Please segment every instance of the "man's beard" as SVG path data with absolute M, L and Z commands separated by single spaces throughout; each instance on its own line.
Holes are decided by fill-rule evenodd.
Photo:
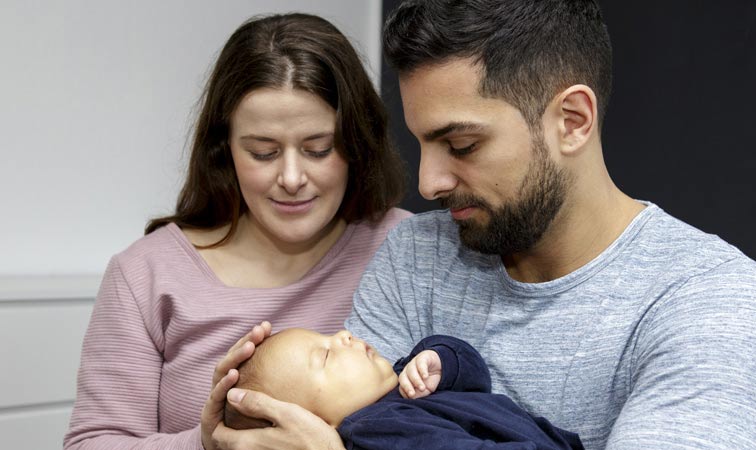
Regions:
M 489 222 L 483 226 L 472 219 L 457 221 L 460 238 L 463 244 L 476 251 L 488 254 L 509 255 L 531 249 L 541 238 L 553 221 L 564 202 L 569 181 L 567 174 L 552 161 L 541 134 L 536 131 L 532 134 L 534 142 L 532 149 L 534 157 L 529 165 L 527 174 L 520 185 L 518 198 L 495 209 L 484 200 L 471 194 L 453 194 L 440 200 L 443 208 L 461 208 L 467 206 L 476 206 L 489 214 Z

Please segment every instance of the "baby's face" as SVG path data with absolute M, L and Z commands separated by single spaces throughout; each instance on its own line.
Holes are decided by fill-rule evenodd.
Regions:
M 276 335 L 268 354 L 276 356 L 265 362 L 267 376 L 276 378 L 273 384 L 276 391 L 273 395 L 279 399 L 299 404 L 322 418 L 335 427 L 348 415 L 374 402 L 396 387 L 398 381 L 390 363 L 367 344 L 344 330 L 329 336 L 303 329 L 286 329 Z

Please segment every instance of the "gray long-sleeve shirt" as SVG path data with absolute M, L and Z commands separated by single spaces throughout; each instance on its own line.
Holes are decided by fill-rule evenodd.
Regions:
M 363 276 L 347 328 L 376 347 L 391 361 L 410 351 L 414 343 L 431 334 L 449 334 L 469 341 L 489 363 L 494 392 L 507 395 L 532 414 L 545 416 L 557 426 L 578 432 L 587 449 L 756 449 L 756 263 L 716 236 L 708 235 L 668 215 L 654 204 L 648 204 L 614 243 L 590 263 L 568 275 L 546 283 L 526 284 L 510 279 L 499 257 L 470 251 L 459 242 L 457 227 L 446 211 L 428 212 L 403 221 L 389 236 Z

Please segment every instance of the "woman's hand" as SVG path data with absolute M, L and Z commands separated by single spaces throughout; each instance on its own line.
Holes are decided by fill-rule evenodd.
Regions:
M 405 398 L 415 399 L 424 397 L 434 392 L 440 383 L 442 371 L 442 364 L 439 356 L 434 350 L 424 350 L 415 356 L 404 368 L 402 372 L 399 376 L 400 394 Z
M 201 419 L 201 438 L 205 450 L 219 450 L 223 448 L 217 446 L 214 435 L 219 428 L 225 428 L 223 421 L 226 396 L 228 392 L 237 382 L 239 375 L 236 369 L 240 364 L 250 358 L 254 352 L 255 347 L 271 334 L 272 325 L 265 321 L 258 325 L 254 326 L 250 332 L 236 342 L 228 351 L 226 355 L 216 366 L 213 376 L 211 392 L 203 408 Z
M 274 426 L 247 430 L 235 430 L 224 426 L 222 422 L 213 434 L 213 440 L 222 450 L 277 449 L 344 450 L 343 444 L 336 430 L 311 412 L 295 404 L 279 401 L 260 392 L 232 388 L 228 394 L 228 402 L 244 415 L 268 420 Z

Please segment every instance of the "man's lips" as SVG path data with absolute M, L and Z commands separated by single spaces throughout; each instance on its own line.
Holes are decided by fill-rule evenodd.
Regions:
M 454 220 L 464 220 L 470 217 L 474 212 L 476 208 L 475 206 L 467 206 L 463 207 L 455 208 L 450 208 L 451 214 Z

